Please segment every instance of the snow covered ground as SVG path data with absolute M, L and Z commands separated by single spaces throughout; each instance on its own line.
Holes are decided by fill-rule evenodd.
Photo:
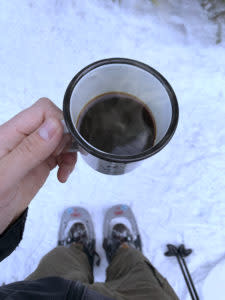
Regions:
M 57 183 L 55 171 L 50 177 L 44 187 L 31 204 L 23 240 L 15 252 L 0 264 L 0 284 L 21 280 L 35 269 L 41 257 L 56 245 L 60 218 L 64 209 L 72 205 L 79 205 L 88 208 L 93 217 L 98 239 L 97 249 L 104 259 L 101 267 L 96 270 L 96 281 L 103 280 L 106 263 L 104 253 L 101 247 L 103 214 L 110 206 L 119 203 L 128 203 L 136 214 L 144 244 L 144 253 L 169 281 L 181 299 L 188 299 L 187 290 L 176 260 L 164 257 L 166 243 L 183 244 L 195 250 L 187 261 L 200 295 L 200 299 L 204 298 L 203 291 L 204 282 L 214 266 L 225 258 L 225 181 L 224 177 L 225 167 L 225 64 L 224 37 L 221 44 L 215 45 L 217 25 L 209 21 L 206 14 L 196 1 L 160 1 L 164 4 L 155 5 L 146 0 L 122 0 L 121 2 L 108 0 L 40 0 L 0 1 L 0 123 L 2 123 L 43 96 L 47 96 L 61 108 L 64 92 L 71 78 L 83 67 L 96 60 L 109 57 L 126 57 L 140 60 L 154 67 L 166 77 L 173 87 L 177 95 L 180 107 L 180 120 L 175 136 L 165 149 L 145 162 L 133 172 L 119 177 L 107 176 L 95 172 L 79 158 L 76 168 L 69 181 L 65 185 Z

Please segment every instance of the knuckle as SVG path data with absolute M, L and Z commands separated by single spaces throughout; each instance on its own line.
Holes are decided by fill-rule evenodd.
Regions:
M 34 135 L 30 136 L 23 140 L 23 141 L 15 150 L 17 151 L 17 155 L 26 159 L 27 162 L 31 162 L 31 161 L 36 164 L 41 163 L 41 160 L 39 160 L 40 153 L 38 151 L 38 146 L 40 142 L 40 139 L 37 134 L 32 134 Z
M 41 107 L 40 108 L 44 114 L 46 114 L 56 116 L 59 118 L 61 118 L 62 112 L 50 99 L 43 97 L 44 98 L 40 98 L 37 102 L 37 105 Z
M 38 104 L 47 108 L 54 106 L 53 102 L 48 98 L 44 97 L 40 98 L 37 102 Z
M 27 137 L 20 145 L 18 148 L 19 151 L 23 154 L 27 153 L 25 154 L 28 155 L 26 154 L 30 155 L 33 154 L 34 148 L 34 143 L 33 139 L 32 139 L 29 137 Z

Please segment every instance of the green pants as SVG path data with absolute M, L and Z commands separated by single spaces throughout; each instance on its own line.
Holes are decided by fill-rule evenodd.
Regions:
M 93 283 L 93 274 L 86 255 L 78 245 L 73 244 L 68 248 L 61 246 L 54 249 L 43 258 L 37 268 L 26 280 L 33 280 L 51 276 L 57 276 L 66 279 L 73 280 L 77 280 L 85 284 L 91 289 L 93 289 L 103 295 L 113 299 L 122 300 L 179 300 L 173 290 L 168 283 L 142 254 L 142 253 L 132 248 L 120 248 L 117 252 L 111 263 L 107 269 L 107 277 L 105 283 Z

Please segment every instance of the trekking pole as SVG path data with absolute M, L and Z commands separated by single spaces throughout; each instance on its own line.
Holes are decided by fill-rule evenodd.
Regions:
M 177 248 L 176 246 L 169 244 L 168 246 L 167 244 L 168 250 L 165 254 L 165 256 L 174 256 L 176 257 L 180 267 L 187 286 L 189 292 L 192 300 L 199 300 L 199 296 L 198 295 L 191 276 L 184 258 L 185 257 L 189 256 L 192 252 L 192 250 L 190 249 L 185 249 L 184 245 L 181 245 Z
M 185 260 L 184 258 L 188 256 L 192 253 L 192 250 L 190 249 L 185 249 L 185 247 L 182 243 L 182 246 L 181 244 L 178 250 L 182 261 L 185 268 L 185 270 L 189 278 L 189 280 L 191 284 L 193 291 L 197 300 L 199 299 L 198 293 L 197 292 L 193 281 L 190 273 Z

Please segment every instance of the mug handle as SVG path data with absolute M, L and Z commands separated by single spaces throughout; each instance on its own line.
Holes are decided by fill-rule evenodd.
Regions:
M 70 147 L 71 148 L 66 149 L 66 152 L 78 152 L 80 149 L 79 145 L 74 139 L 73 137 L 72 143 Z M 66 125 L 64 120 L 61 120 L 61 122 L 63 126 L 64 130 L 64 134 L 70 134 L 70 133 Z

